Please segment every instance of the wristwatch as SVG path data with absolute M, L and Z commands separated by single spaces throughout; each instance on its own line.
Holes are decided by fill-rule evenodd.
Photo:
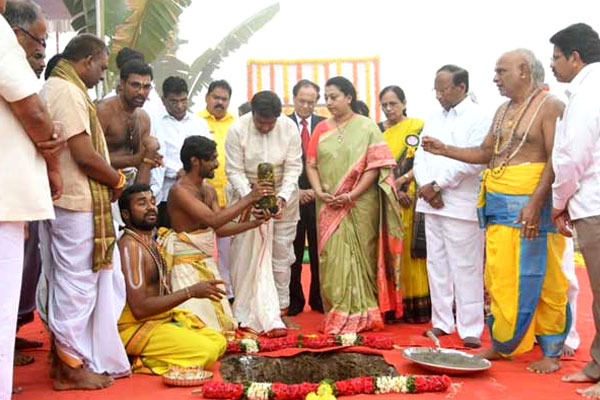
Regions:
M 441 190 L 441 187 L 434 181 L 431 182 L 432 186 L 432 189 L 437 193 L 441 192 L 442 188 Z

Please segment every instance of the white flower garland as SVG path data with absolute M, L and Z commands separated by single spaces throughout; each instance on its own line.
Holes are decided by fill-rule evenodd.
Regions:
M 246 395 L 248 399 L 255 400 L 269 400 L 269 394 L 271 390 L 271 383 L 261 383 L 253 382 L 248 389 Z
M 390 393 L 409 393 L 408 384 L 408 378 L 405 376 L 399 376 L 395 377 L 387 376 L 383 376 L 381 377 L 377 377 L 375 381 L 375 392 L 383 394 Z
M 338 335 L 338 338 L 342 346 L 350 346 L 354 345 L 357 341 L 359 336 L 355 333 L 346 333 L 348 334 L 344 334 Z
M 240 341 L 241 347 L 246 350 L 244 351 L 247 353 L 258 353 L 259 351 L 258 341 L 257 341 L 253 339 L 241 339 Z

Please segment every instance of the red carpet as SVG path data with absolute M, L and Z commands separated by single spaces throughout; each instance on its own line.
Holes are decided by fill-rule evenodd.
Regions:
M 589 359 L 588 350 L 593 337 L 593 321 L 591 313 L 591 293 L 586 272 L 583 268 L 576 268 L 580 286 L 577 322 L 582 344 L 574 357 L 563 360 L 561 372 L 548 375 L 539 375 L 528 372 L 524 367 L 541 355 L 538 347 L 529 354 L 517 357 L 516 360 L 495 362 L 491 370 L 476 375 L 451 377 L 453 384 L 449 392 L 438 394 L 361 396 L 356 396 L 352 399 L 373 399 L 387 400 L 415 396 L 414 399 L 501 399 L 505 400 L 520 399 L 534 400 L 539 399 L 584 399 L 576 393 L 574 389 L 585 387 L 590 384 L 568 384 L 560 382 L 560 377 L 565 373 L 575 372 L 584 366 Z M 13 396 L 15 400 L 66 399 L 150 400 L 155 399 L 201 399 L 201 396 L 191 394 L 192 388 L 171 388 L 164 386 L 160 377 L 143 375 L 117 380 L 114 386 L 102 391 L 53 392 L 48 372 L 47 354 L 48 348 L 48 340 L 40 321 L 24 326 L 19 336 L 34 340 L 44 339 L 45 345 L 41 350 L 27 352 L 37 359 L 32 365 L 15 368 L 15 384 L 23 388 L 23 393 Z M 380 333 L 393 337 L 394 342 L 402 346 L 430 346 L 431 342 L 420 334 L 431 325 L 412 325 L 403 324 L 390 326 Z M 384 352 L 386 359 L 397 367 L 400 373 L 424 374 L 429 373 L 404 360 L 398 350 Z M 303 333 L 314 333 L 323 315 L 308 311 L 292 319 L 301 325 Z M 448 347 L 459 347 L 461 342 L 455 334 L 441 338 L 442 345 Z M 483 338 L 484 346 L 489 345 L 489 338 L 486 332 Z

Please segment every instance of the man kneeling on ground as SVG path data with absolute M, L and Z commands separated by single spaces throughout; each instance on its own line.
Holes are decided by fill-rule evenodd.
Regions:
M 201 136 L 190 136 L 184 141 L 180 154 L 185 173 L 170 189 L 167 204 L 167 209 L 172 229 L 161 228 L 158 233 L 157 243 L 167 271 L 171 288 L 175 290 L 183 289 L 200 281 L 222 280 L 214 258 L 215 240 L 215 233 L 220 237 L 228 237 L 259 226 L 270 219 L 269 211 L 257 209 L 254 204 L 264 196 L 275 194 L 272 182 L 258 182 L 247 195 L 227 208 L 221 208 L 218 203 L 217 191 L 204 180 L 212 178 L 219 164 L 216 142 Z M 234 337 L 238 324 L 233 315 L 228 301 L 224 297 L 220 300 L 191 298 L 181 305 L 199 317 L 206 325 L 230 338 Z
M 173 292 L 166 278 L 165 270 L 155 242 L 152 237 L 158 215 L 155 201 L 149 186 L 144 184 L 134 184 L 125 190 L 119 200 L 122 218 L 126 225 L 123 236 L 118 242 L 126 284 L 127 302 L 118 323 L 119 332 L 132 365 L 132 371 L 136 373 L 146 373 L 163 374 L 172 366 L 209 368 L 226 351 L 226 341 L 224 336 L 208 327 L 196 316 L 185 310 L 174 308 L 190 298 L 206 298 L 218 301 L 226 292 L 218 286 L 224 283 L 219 280 L 206 280 Z

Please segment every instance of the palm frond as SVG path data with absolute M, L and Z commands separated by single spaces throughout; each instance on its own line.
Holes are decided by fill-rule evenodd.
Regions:
M 119 50 L 125 47 L 130 47 L 143 53 L 147 62 L 153 62 L 163 50 L 178 22 L 179 17 L 183 10 L 191 4 L 191 0 L 126 0 L 126 8 L 132 11 L 128 18 L 114 30 L 114 34 L 110 46 L 110 66 L 115 69 L 114 59 Z
M 270 6 L 256 13 L 237 26 L 226 36 L 222 39 L 214 49 L 208 49 L 192 63 L 189 73 L 188 84 L 190 88 L 189 97 L 191 99 L 201 91 L 202 87 L 207 87 L 211 81 L 213 72 L 218 68 L 224 57 L 228 56 L 232 52 L 237 50 L 251 38 L 255 32 L 259 30 L 275 16 L 279 12 L 280 8 L 279 3 L 275 3 Z

